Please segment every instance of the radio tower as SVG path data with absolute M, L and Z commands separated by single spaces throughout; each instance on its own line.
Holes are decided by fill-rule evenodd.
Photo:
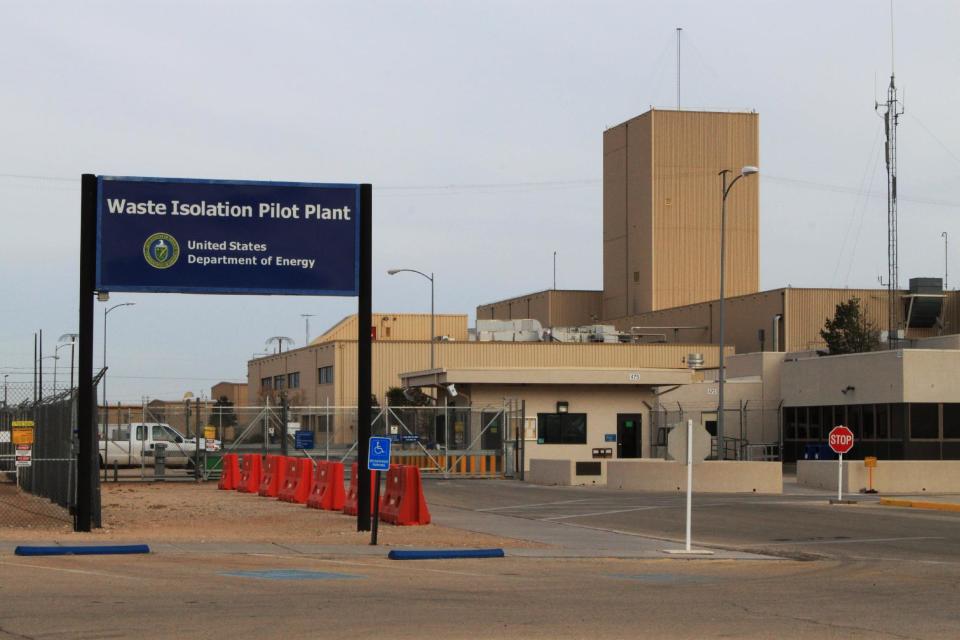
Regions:
M 898 227 L 897 192 L 897 162 L 896 133 L 899 117 L 903 112 L 903 107 L 897 96 L 893 60 L 893 4 L 891 0 L 891 74 L 885 103 L 875 102 L 875 109 L 884 119 L 886 142 L 885 148 L 886 156 L 887 186 L 888 242 L 888 276 L 887 280 L 888 298 L 888 346 L 892 349 L 897 347 L 898 333 Z

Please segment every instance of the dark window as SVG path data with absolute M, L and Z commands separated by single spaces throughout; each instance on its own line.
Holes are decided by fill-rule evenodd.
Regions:
M 954 403 L 945 403 L 943 406 L 943 439 L 960 439 L 960 404 Z
M 906 420 L 906 409 L 907 405 L 903 404 L 889 404 L 890 416 L 890 438 L 896 440 L 900 440 L 904 439 Z
M 889 422 L 889 407 L 885 404 L 881 404 L 875 406 L 876 430 L 876 438 L 882 440 L 890 439 Z
M 822 429 L 821 439 L 825 440 L 829 432 L 836 424 L 834 417 L 834 406 L 827 406 L 822 407 L 821 416 L 821 431 Z
M 810 407 L 808 410 L 808 439 L 815 440 L 821 439 L 821 407 Z
M 326 366 L 318 368 L 318 384 L 333 384 L 333 366 Z
M 796 408 L 790 407 L 785 408 L 784 427 L 785 432 L 784 437 L 787 440 L 792 440 L 796 439 Z
M 847 421 L 846 426 L 853 432 L 855 440 L 863 438 L 862 431 L 861 407 L 858 405 L 851 405 L 847 407 Z
M 559 414 L 539 413 L 538 418 L 538 444 L 587 444 L 587 425 L 586 414 L 569 413 L 565 414 Z
M 261 379 L 261 390 L 268 391 L 272 390 L 273 386 L 272 382 L 272 378 L 266 377 Z
M 874 416 L 875 413 L 873 405 L 862 405 L 862 419 L 863 439 L 876 439 L 876 434 Z
M 910 439 L 935 439 L 939 438 L 939 405 L 935 403 L 912 403 L 909 408 L 910 420 Z
M 293 389 L 299 388 L 300 384 L 300 373 L 298 372 L 288 373 L 288 388 Z
M 796 421 L 797 429 L 797 440 L 803 440 L 807 439 L 807 421 L 808 407 L 802 407 L 796 409 L 797 415 Z
M 286 379 L 284 375 L 274 376 L 274 389 L 281 390 L 285 388 Z

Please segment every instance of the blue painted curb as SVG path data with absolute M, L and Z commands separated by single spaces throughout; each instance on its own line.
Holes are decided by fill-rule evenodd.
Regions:
M 415 560 L 448 559 L 489 558 L 501 558 L 505 556 L 503 549 L 499 548 L 493 549 L 442 550 L 391 550 L 388 555 L 388 558 L 394 560 Z
M 141 554 L 150 552 L 148 545 L 100 545 L 98 546 L 16 546 L 14 555 L 23 556 L 79 555 L 105 555 L 128 554 Z

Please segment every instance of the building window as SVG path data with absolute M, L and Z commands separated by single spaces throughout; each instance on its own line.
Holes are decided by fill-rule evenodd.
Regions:
M 889 430 L 889 405 L 881 404 L 876 406 L 875 416 L 876 418 L 876 439 L 883 440 L 889 439 L 890 435 Z
M 285 389 L 286 384 L 286 379 L 284 375 L 274 376 L 273 382 L 275 390 L 281 390 Z
M 943 439 L 960 439 L 960 404 L 954 403 L 943 403 Z
M 271 377 L 266 377 L 261 379 L 261 389 L 264 391 L 271 391 L 273 388 L 273 381 Z
M 874 405 L 862 405 L 862 427 L 863 439 L 867 440 L 872 439 L 876 439 L 876 434 L 874 416 Z
M 288 388 L 292 389 L 296 389 L 300 387 L 300 373 L 298 372 L 288 373 L 287 380 L 287 384 Z
M 910 420 L 910 439 L 937 439 L 939 436 L 939 405 L 935 403 L 912 403 L 909 410 Z
M 318 384 L 333 384 L 333 366 L 326 366 L 318 368 Z
M 559 414 L 555 413 L 539 413 L 538 418 L 538 444 L 587 444 L 587 421 L 586 414 L 574 413 Z

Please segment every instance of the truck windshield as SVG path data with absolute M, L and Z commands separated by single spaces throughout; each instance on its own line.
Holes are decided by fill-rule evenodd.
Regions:
M 153 441 L 175 442 L 176 438 L 176 434 L 170 429 L 164 425 L 154 425 L 152 428 Z

